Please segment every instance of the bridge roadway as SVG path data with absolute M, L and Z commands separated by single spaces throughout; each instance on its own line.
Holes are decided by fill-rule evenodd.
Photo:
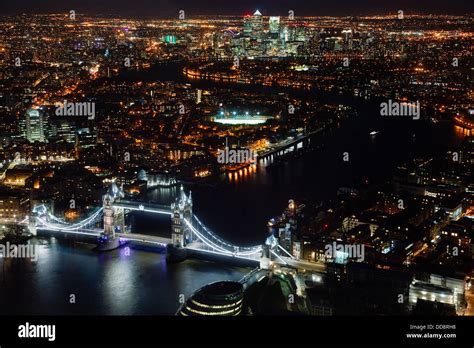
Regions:
M 154 213 L 170 215 L 171 216 L 172 214 L 170 206 L 150 203 L 145 202 L 141 202 L 122 200 L 118 200 L 113 203 L 114 207 L 123 208 L 128 210 L 139 211 L 149 212 Z
M 299 269 L 304 269 L 308 271 L 312 271 L 322 273 L 326 273 L 326 268 L 325 264 L 300 260 L 280 255 L 279 257 L 271 260 L 281 266 Z M 116 233 L 116 236 L 125 240 L 164 246 L 172 242 L 171 238 L 132 233 Z M 190 250 L 223 256 L 251 261 L 260 262 L 260 253 L 256 253 L 246 256 L 233 255 L 232 253 L 224 253 L 213 250 L 201 242 L 194 242 L 187 245 L 186 248 Z M 58 229 L 46 228 L 39 227 L 36 229 L 52 232 L 56 232 L 68 234 L 75 234 L 93 236 L 99 236 L 102 231 L 103 230 L 95 228 L 83 229 L 75 231 L 66 231 Z
M 315 262 L 311 262 L 303 260 L 298 260 L 283 256 L 280 257 L 287 263 L 286 267 L 289 267 L 299 269 L 304 269 L 308 271 L 312 271 L 321 273 L 325 273 L 326 271 L 326 265 L 323 263 Z
M 160 237 L 158 236 L 147 235 L 132 233 L 116 233 L 116 236 L 124 240 L 140 242 L 159 245 L 166 245 L 172 242 L 171 238 Z M 70 231 L 66 231 L 59 229 L 54 229 L 50 227 L 37 227 L 37 230 L 41 231 L 56 232 L 67 234 L 73 234 L 99 237 L 102 232 L 102 229 L 94 228 L 83 229 Z
M 299 269 L 304 269 L 307 271 L 322 273 L 326 273 L 326 265 L 323 263 L 315 262 L 311 262 L 303 260 L 296 260 L 296 259 L 280 255 L 271 261 L 285 267 Z M 260 253 L 255 253 L 251 255 L 245 257 L 234 255 L 230 253 L 226 253 L 226 254 L 212 250 L 203 243 L 198 241 L 196 241 L 187 245 L 186 248 L 192 250 L 200 252 L 204 252 L 231 257 L 260 262 Z
M 198 252 L 202 252 L 212 254 L 233 258 L 251 261 L 254 261 L 259 264 L 260 262 L 260 252 L 251 253 L 251 254 L 243 256 L 241 255 L 237 255 L 231 252 L 223 252 L 214 250 L 210 247 L 200 241 L 195 241 L 188 244 L 184 247 L 187 249 Z
M 133 233 L 116 233 L 116 236 L 124 240 L 132 241 L 162 245 L 166 245 L 171 243 L 172 242 L 171 238 L 160 237 L 156 236 L 139 234 Z
M 83 228 L 75 230 L 69 230 L 65 231 L 64 229 L 48 227 L 39 226 L 35 228 L 37 229 L 35 230 L 42 231 L 53 232 L 57 232 L 65 234 L 74 234 L 92 236 L 96 236 L 98 237 L 103 230 L 102 229 L 94 228 Z

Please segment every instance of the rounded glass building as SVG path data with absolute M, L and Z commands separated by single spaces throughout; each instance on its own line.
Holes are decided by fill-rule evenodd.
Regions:
M 243 287 L 241 283 L 229 281 L 220 281 L 205 286 L 196 291 L 183 305 L 177 315 L 188 316 L 198 316 L 202 315 L 213 316 L 233 316 L 240 315 L 242 311 L 243 299 Z

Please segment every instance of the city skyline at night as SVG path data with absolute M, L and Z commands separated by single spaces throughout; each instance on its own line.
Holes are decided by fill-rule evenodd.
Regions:
M 50 13 L 67 12 L 70 8 L 88 14 L 107 14 L 122 15 L 127 17 L 140 16 L 160 18 L 172 17 L 180 10 L 188 10 L 191 15 L 243 15 L 259 9 L 264 14 L 274 13 L 276 15 L 284 15 L 291 9 L 306 16 L 329 15 L 339 16 L 380 15 L 386 13 L 395 13 L 401 9 L 413 14 L 449 14 L 462 15 L 472 13 L 474 7 L 461 0 L 456 0 L 448 2 L 441 0 L 430 1 L 424 0 L 420 1 L 410 0 L 392 2 L 371 0 L 366 0 L 355 2 L 348 0 L 343 0 L 333 3 L 320 0 L 308 2 L 303 0 L 290 1 L 286 0 L 277 2 L 262 0 L 258 2 L 251 0 L 232 2 L 219 3 L 219 10 L 216 12 L 216 0 L 205 0 L 198 2 L 187 0 L 170 1 L 166 0 L 155 1 L 149 0 L 141 0 L 137 5 L 127 0 L 106 0 L 99 3 L 91 0 L 81 1 L 73 1 L 49 0 L 39 3 L 32 0 L 24 0 L 20 2 L 5 2 L 1 5 L 0 10 L 6 14 L 35 13 Z

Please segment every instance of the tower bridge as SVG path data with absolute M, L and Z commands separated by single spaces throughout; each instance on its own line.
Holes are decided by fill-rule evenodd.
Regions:
M 175 200 L 170 206 L 144 202 L 125 200 L 123 192 L 114 182 L 103 197 L 103 205 L 81 221 L 71 223 L 52 215 L 45 205 L 34 206 L 33 213 L 28 222 L 30 229 L 35 229 L 39 231 L 60 232 L 65 234 L 91 236 L 97 237 L 98 243 L 98 250 L 111 250 L 128 241 L 134 241 L 154 245 L 171 246 L 194 253 L 246 261 L 267 269 L 279 265 L 287 267 L 300 268 L 324 272 L 324 265 L 311 263 L 295 258 L 283 248 L 273 238 L 268 238 L 264 245 L 259 245 L 248 247 L 234 245 L 224 240 L 205 226 L 193 212 L 193 205 L 191 193 L 187 196 L 182 185 L 178 195 Z M 132 211 L 139 211 L 171 217 L 171 238 L 132 233 L 125 223 L 125 215 Z

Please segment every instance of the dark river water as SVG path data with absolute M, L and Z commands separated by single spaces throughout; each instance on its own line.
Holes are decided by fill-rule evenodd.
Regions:
M 231 242 L 241 245 L 261 244 L 266 235 L 266 222 L 273 216 L 281 213 L 289 199 L 317 201 L 333 198 L 340 186 L 352 187 L 366 179 L 373 184 L 389 179 L 395 164 L 414 155 L 438 153 L 461 140 L 451 124 L 444 123 L 434 124 L 421 120 L 417 121 L 385 118 L 379 117 L 379 105 L 350 98 L 306 91 L 322 102 L 345 103 L 354 107 L 358 114 L 346 121 L 326 139 L 324 149 L 306 154 L 287 163 L 282 167 L 268 171 L 261 167 L 256 173 L 213 186 L 208 185 L 185 187 L 193 191 L 193 212 L 213 231 Z M 40 244 L 38 261 L 22 260 L 0 260 L 0 314 L 102 314 L 113 315 L 136 314 L 174 314 L 179 305 L 179 294 L 187 296 L 203 285 L 218 280 L 238 280 L 249 270 L 212 262 L 189 260 L 179 264 L 167 264 L 162 253 L 133 249 L 128 257 L 123 249 L 103 254 L 94 253 L 90 244 L 67 243 L 53 238 L 39 238 L 31 242 Z M 138 213 L 133 216 L 134 232 L 164 235 L 169 234 L 169 222 Z M 179 74 L 179 67 L 158 66 L 145 73 L 131 73 L 126 79 L 185 81 Z M 166 190 L 158 190 L 149 195 L 156 201 L 168 202 L 172 193 Z M 349 164 L 342 161 L 343 152 L 350 152 Z M 211 85 L 207 82 L 189 82 L 203 88 Z M 381 131 L 375 138 L 368 135 L 372 130 Z M 76 304 L 69 303 L 71 293 L 76 296 Z
M 197 289 L 209 283 L 221 280 L 240 280 L 250 269 L 234 267 L 206 261 L 189 260 L 176 264 L 167 264 L 164 255 L 156 252 L 122 249 L 100 254 L 92 250 L 93 244 L 67 244 L 55 238 L 42 239 L 30 242 L 41 243 L 38 247 L 38 258 L 37 263 L 27 259 L 8 259 L 0 262 L 0 314 L 65 315 L 71 314 L 84 315 L 174 315 L 179 306 L 180 293 L 187 297 Z M 71 303 L 71 294 L 75 295 L 75 303 Z

